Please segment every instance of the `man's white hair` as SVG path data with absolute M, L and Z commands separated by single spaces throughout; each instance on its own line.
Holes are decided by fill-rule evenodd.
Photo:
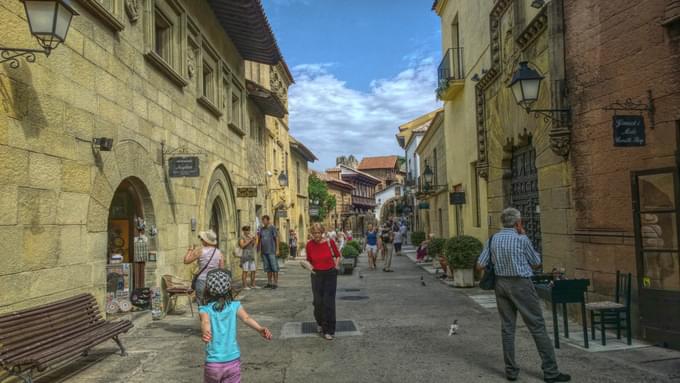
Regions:
M 503 210 L 501 214 L 501 220 L 503 227 L 507 228 L 511 228 L 521 219 L 521 215 L 520 211 L 514 208 L 510 207 Z

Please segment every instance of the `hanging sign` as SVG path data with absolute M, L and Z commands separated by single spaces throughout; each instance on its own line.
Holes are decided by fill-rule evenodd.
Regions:
M 310 207 L 309 210 L 309 215 L 313 217 L 318 217 L 320 212 L 320 211 L 319 207 Z
M 464 205 L 466 202 L 465 196 L 465 192 L 459 192 L 451 192 L 449 195 L 449 199 L 450 205 Z
M 287 210 L 284 210 L 280 209 L 282 210 L 277 210 L 276 215 L 280 218 L 286 218 L 288 217 L 288 213 Z
M 242 198 L 253 198 L 257 197 L 257 187 L 238 187 L 237 190 L 237 197 Z
M 199 161 L 198 157 L 173 157 L 169 159 L 169 173 L 170 177 L 199 177 L 200 175 Z
M 613 118 L 613 128 L 614 146 L 621 147 L 640 146 L 644 146 L 646 142 L 645 138 L 644 117 L 637 115 L 615 115 Z
M 418 205 L 418 208 L 422 210 L 425 209 L 429 209 L 430 207 L 429 202 L 425 201 L 424 202 L 420 202 Z

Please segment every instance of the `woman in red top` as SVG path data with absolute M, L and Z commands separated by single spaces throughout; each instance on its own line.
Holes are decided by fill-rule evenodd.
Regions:
M 325 228 L 319 223 L 313 223 L 310 232 L 313 238 L 306 245 L 306 253 L 307 261 L 312 265 L 313 271 L 311 279 L 313 294 L 314 315 L 318 326 L 318 332 L 327 340 L 333 340 L 335 333 L 336 322 L 335 307 L 335 302 L 337 282 L 337 270 L 340 260 L 340 253 L 334 241 L 322 238 L 325 232 Z

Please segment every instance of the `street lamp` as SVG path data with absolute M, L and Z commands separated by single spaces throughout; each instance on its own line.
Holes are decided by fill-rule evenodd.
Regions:
M 541 115 L 547 120 L 551 120 L 561 122 L 567 122 L 571 109 L 532 109 L 531 105 L 538 100 L 541 82 L 544 78 L 535 70 L 529 67 L 528 62 L 524 61 L 519 63 L 519 67 L 513 75 L 511 82 L 508 86 L 512 91 L 518 105 L 525 109 L 527 113 L 534 113 L 534 117 Z M 554 117 L 554 113 L 561 116 L 558 118 Z
M 431 168 L 430 168 L 429 164 L 426 163 L 425 166 L 425 170 L 424 168 L 423 174 L 426 185 L 428 185 L 428 188 L 432 183 L 434 174 Z
M 282 171 L 278 177 L 278 181 L 279 185 L 283 188 L 288 186 L 288 178 L 285 172 L 286 171 Z
M 47 56 L 60 44 L 64 42 L 66 38 L 73 16 L 78 15 L 77 11 L 73 8 L 68 0 L 22 0 L 23 2 L 31 33 L 37 40 L 42 49 L 10 48 L 0 47 L 0 64 L 9 60 L 11 68 L 18 68 L 19 64 L 18 57 L 25 56 L 26 61 L 31 62 L 35 62 L 35 53 L 43 53 Z

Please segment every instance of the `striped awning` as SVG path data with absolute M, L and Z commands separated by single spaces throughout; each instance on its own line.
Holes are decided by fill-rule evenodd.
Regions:
M 224 30 L 229 36 L 244 59 L 265 64 L 274 65 L 283 59 L 282 55 L 268 21 L 260 0 L 207 0 Z

